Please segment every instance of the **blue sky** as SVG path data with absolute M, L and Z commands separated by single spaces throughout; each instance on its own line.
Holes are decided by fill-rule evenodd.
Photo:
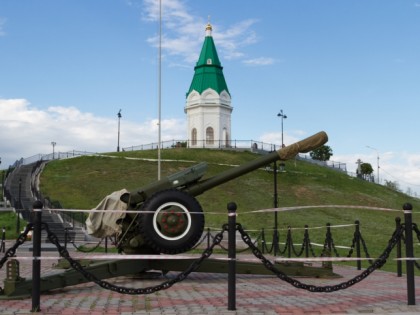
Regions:
M 277 114 L 281 108 L 288 117 L 284 122 L 284 138 L 287 145 L 324 129 L 330 135 L 328 145 L 334 150 L 332 160 L 347 163 L 348 171 L 354 171 L 359 158 L 376 168 L 379 154 L 381 179 L 396 181 L 403 190 L 410 189 L 420 193 L 420 148 L 418 144 L 420 108 L 420 0 L 240 0 L 223 1 L 219 0 L 162 0 L 163 11 L 162 72 L 162 139 L 186 139 L 185 94 L 192 80 L 193 72 L 204 38 L 208 17 L 213 27 L 213 35 L 232 98 L 232 139 L 281 143 L 281 125 Z M 117 112 L 122 109 L 120 147 L 157 142 L 158 90 L 158 0 L 57 0 L 29 1 L 1 0 L 0 5 L 0 155 L 3 169 L 19 158 L 52 151 L 51 141 L 56 141 L 56 151 L 81 150 L 104 152 L 117 150 Z

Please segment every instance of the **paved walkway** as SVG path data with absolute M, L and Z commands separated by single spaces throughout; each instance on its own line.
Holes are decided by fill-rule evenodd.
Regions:
M 228 311 L 227 288 L 227 274 L 193 273 L 185 280 L 168 289 L 148 295 L 125 295 L 103 289 L 92 283 L 84 284 L 57 290 L 41 295 L 41 314 L 79 315 L 112 314 L 163 314 L 167 315 L 184 314 L 222 315 L 227 314 L 357 314 L 420 314 L 420 277 L 416 277 L 416 295 L 419 305 L 407 306 L 406 277 L 397 278 L 396 273 L 376 271 L 361 282 L 345 290 L 329 293 L 313 293 L 296 288 L 274 276 L 262 276 L 238 275 L 236 291 L 236 311 Z M 344 278 L 336 279 L 298 279 L 302 282 L 317 285 L 332 285 L 346 281 L 361 273 L 356 268 L 350 267 L 336 266 L 333 270 Z M 19 300 L 0 300 L 0 314 L 31 314 L 32 299 Z M 154 286 L 166 280 L 165 278 L 143 280 L 125 277 L 119 277 L 108 281 L 121 286 L 136 288 Z M 31 278 L 30 262 L 21 260 L 21 276 Z M 51 273 L 51 261 L 42 261 L 42 274 Z M 1 287 L 5 276 L 5 267 L 0 270 Z M 53 252 L 43 252 L 43 255 L 57 255 Z M 17 256 L 31 255 L 20 251 Z M 172 278 L 177 274 L 169 273 L 166 278 Z

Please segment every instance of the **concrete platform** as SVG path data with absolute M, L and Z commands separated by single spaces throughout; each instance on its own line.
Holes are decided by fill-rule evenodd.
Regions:
M 231 314 L 362 314 L 420 314 L 419 305 L 407 306 L 406 277 L 397 277 L 396 273 L 376 271 L 361 282 L 345 290 L 329 293 L 314 293 L 296 288 L 274 276 L 237 275 L 236 311 L 228 311 L 227 288 L 227 274 L 193 273 L 185 280 L 168 289 L 147 295 L 125 295 L 103 289 L 93 283 L 79 285 L 57 290 L 41 295 L 41 314 L 76 314 L 81 315 L 94 314 L 163 314 L 167 315 L 184 314 L 212 314 L 216 315 Z M 335 266 L 334 271 L 344 277 L 339 279 L 325 279 L 299 278 L 299 281 L 320 286 L 338 284 L 352 278 L 362 272 L 352 267 Z M 177 275 L 171 272 L 163 278 L 143 280 L 125 277 L 114 278 L 109 281 L 120 286 L 138 288 L 155 286 Z M 30 312 L 32 304 L 31 298 L 21 300 L 0 300 L 0 314 L 35 314 Z M 31 278 L 31 261 L 21 260 L 21 276 Z M 57 271 L 52 268 L 52 261 L 42 261 L 42 275 Z M 416 277 L 416 296 L 420 304 L 420 277 Z M 0 271 L 0 280 L 5 278 L 4 267 Z M 25 249 L 17 255 L 29 255 Z M 43 256 L 57 255 L 56 253 L 46 252 Z

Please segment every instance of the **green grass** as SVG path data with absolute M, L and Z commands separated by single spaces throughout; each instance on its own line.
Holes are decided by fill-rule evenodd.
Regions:
M 16 232 L 17 222 L 17 217 L 15 213 L 10 211 L 11 212 L 0 212 L 0 240 L 2 236 L 2 231 L 4 227 L 5 229 L 5 235 L 6 239 L 15 239 L 19 236 L 21 231 L 23 231 L 24 230 L 27 223 L 24 219 L 20 219 L 20 231 L 19 233 Z
M 356 220 L 360 220 L 362 234 L 372 257 L 378 257 L 386 246 L 395 228 L 395 219 L 398 215 L 403 218 L 403 212 L 378 211 L 340 207 L 334 209 L 322 207 L 322 205 L 348 205 L 402 209 L 403 203 L 410 202 L 414 206 L 414 222 L 420 221 L 420 200 L 376 184 L 350 177 L 344 173 L 305 162 L 292 160 L 286 162 L 286 172 L 278 174 L 279 207 L 318 205 L 320 208 L 280 212 L 278 214 L 281 241 L 284 241 L 287 227 L 303 228 L 306 223 L 310 227 L 324 227 L 328 222 L 332 225 L 353 224 Z M 43 194 L 53 200 L 59 200 L 64 208 L 85 209 L 94 208 L 105 196 L 114 191 L 125 188 L 131 191 L 157 179 L 157 162 L 140 159 L 157 159 L 157 150 L 112 153 L 107 156 L 95 156 L 53 161 L 48 163 L 41 177 L 40 187 Z M 251 211 L 273 207 L 273 173 L 259 169 L 248 174 L 221 185 L 197 197 L 206 214 L 206 225 L 217 229 L 227 222 L 227 204 L 232 201 L 238 204 L 238 214 L 237 221 L 247 230 L 273 229 L 274 225 L 274 213 L 255 214 Z M 212 176 L 231 168 L 225 164 L 239 165 L 254 160 L 260 156 L 250 152 L 238 152 L 202 149 L 177 148 L 162 150 L 162 177 L 166 176 L 202 161 L 208 162 L 209 168 L 204 178 Z M 353 237 L 354 227 L 332 228 L 335 245 L 350 246 Z M 325 236 L 325 229 L 314 229 L 309 232 L 312 242 L 323 243 Z M 296 244 L 303 240 L 303 231 L 297 230 L 293 235 Z M 389 260 L 385 267 L 395 271 L 395 262 Z M 345 256 L 349 250 L 340 250 L 340 255 Z

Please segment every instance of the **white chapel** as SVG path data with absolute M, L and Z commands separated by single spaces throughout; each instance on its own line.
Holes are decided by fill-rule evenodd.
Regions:
M 192 148 L 196 147 L 217 148 L 226 147 L 230 146 L 231 136 L 231 115 L 233 108 L 231 105 L 231 96 L 226 83 L 223 73 L 223 68 L 221 65 L 212 36 L 212 27 L 209 22 L 206 27 L 205 38 L 199 58 L 194 69 L 195 73 L 191 84 L 186 96 L 186 103 L 184 111 L 187 115 L 188 140 L 188 145 Z

